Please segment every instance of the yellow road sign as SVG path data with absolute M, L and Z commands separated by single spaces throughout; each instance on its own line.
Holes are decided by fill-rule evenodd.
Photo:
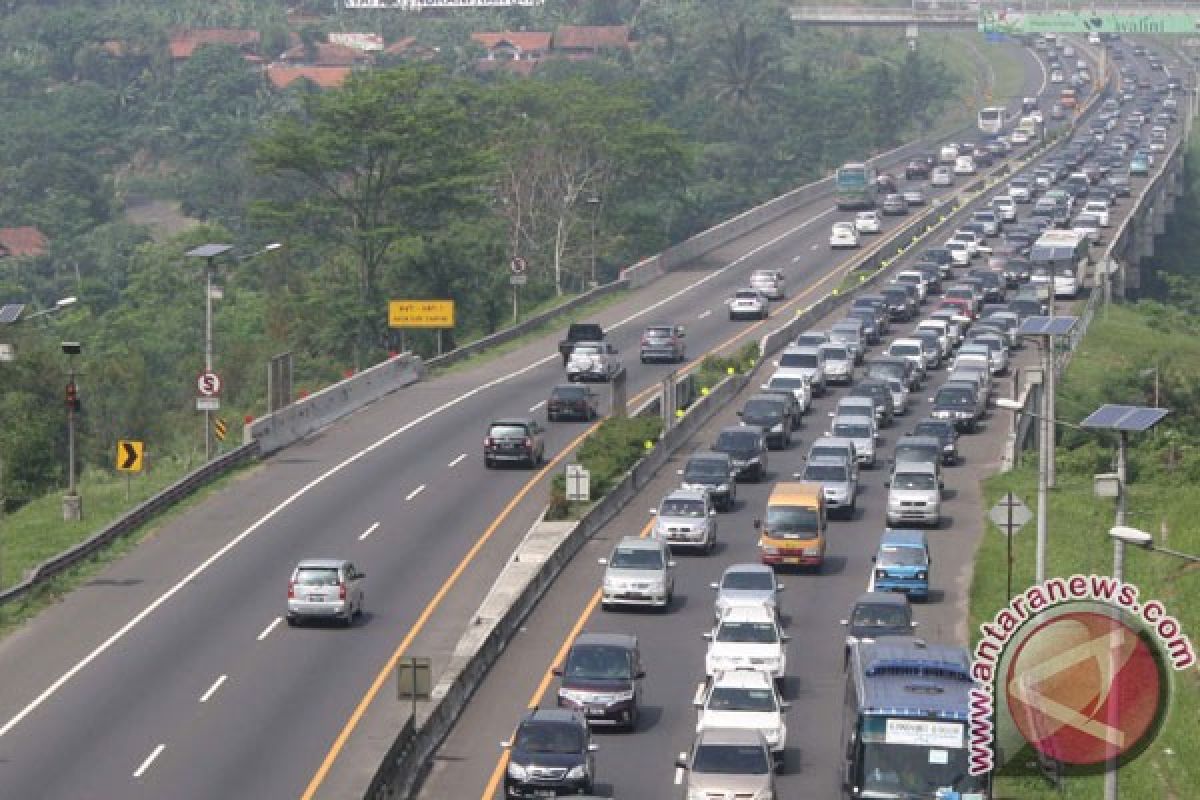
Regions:
M 455 328 L 455 306 L 453 300 L 394 300 L 389 302 L 388 316 L 389 328 Z
M 218 440 L 223 441 L 225 440 L 227 433 L 227 425 L 224 419 L 218 417 L 213 420 L 213 431 L 214 435 Z
M 119 440 L 117 445 L 116 464 L 117 471 L 128 472 L 140 472 L 143 467 L 144 442 L 140 441 L 128 440 Z

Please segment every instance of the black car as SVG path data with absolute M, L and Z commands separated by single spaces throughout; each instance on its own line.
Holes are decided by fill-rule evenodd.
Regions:
M 937 264 L 943 278 L 949 275 L 954 262 L 953 255 L 949 249 L 943 247 L 927 248 L 920 256 L 919 260 L 931 262 Z
M 592 743 L 586 718 L 580 711 L 561 709 L 535 709 L 527 713 L 518 726 L 512 740 L 504 745 L 509 751 L 509 765 L 505 772 L 504 797 L 538 798 L 560 794 L 592 794 L 594 785 L 595 763 L 593 752 L 597 749 Z
M 904 357 L 892 356 L 878 356 L 867 360 L 867 377 L 894 378 L 902 381 L 910 390 L 916 388 L 920 378 L 912 361 Z
M 686 489 L 707 489 L 716 507 L 722 511 L 730 511 L 736 502 L 736 472 L 729 454 L 724 452 L 702 451 L 693 454 L 689 457 L 683 469 L 678 471 L 681 478 L 682 487 Z
M 781 395 L 761 393 L 750 396 L 737 413 L 744 424 L 760 427 L 764 432 L 768 448 L 785 449 L 790 445 L 792 432 L 792 418 L 791 410 L 786 401 Z
M 561 677 L 556 703 L 561 708 L 570 708 L 583 713 L 589 724 L 610 723 L 633 732 L 637 727 L 641 694 L 641 682 L 644 677 L 637 636 L 618 633 L 581 633 L 573 642 L 562 665 L 554 669 L 554 674 Z
M 909 180 L 926 179 L 930 176 L 931 166 L 927 161 L 918 158 L 908 161 L 905 167 L 905 178 Z
M 547 404 L 547 419 L 552 422 L 567 419 L 590 421 L 598 416 L 597 395 L 588 387 L 575 384 L 565 384 L 554 387 L 551 391 Z
M 891 425 L 894 418 L 894 408 L 892 394 L 886 382 L 877 378 L 868 378 L 861 381 L 847 392 L 846 397 L 863 397 L 871 399 L 874 405 L 877 424 L 881 428 Z
M 925 276 L 927 295 L 934 295 L 942 293 L 942 273 L 937 264 L 930 261 L 919 261 L 912 266 L 913 270 L 919 271 Z
M 725 427 L 719 432 L 715 443 L 712 448 L 714 451 L 729 454 L 737 479 L 752 478 L 760 483 L 767 475 L 768 461 L 766 438 L 764 430 L 758 426 L 745 425 Z
M 932 416 L 936 419 L 948 420 L 953 422 L 959 430 L 971 432 L 976 431 L 985 412 L 985 400 L 975 385 L 967 382 L 950 380 L 943 385 L 932 399 Z
M 856 296 L 852 304 L 852 310 L 870 309 L 875 315 L 881 333 L 887 333 L 889 316 L 886 297 L 877 293 Z
M 861 308 L 859 309 L 852 309 L 848 312 L 847 317 L 861 321 L 863 325 L 863 334 L 868 345 L 878 344 L 881 337 L 878 321 L 875 313 L 872 308 Z
M 543 462 L 545 446 L 544 436 L 545 430 L 535 419 L 525 418 L 498 419 L 491 422 L 484 440 L 484 459 L 486 468 L 492 468 L 502 462 L 523 463 L 530 467 L 535 467 Z
M 952 421 L 928 417 L 917 422 L 912 432 L 915 435 L 936 437 L 942 444 L 942 464 L 947 465 L 960 464 L 960 456 L 957 448 L 958 432 Z
M 912 620 L 912 610 L 906 595 L 893 592 L 868 592 L 859 596 L 851 608 L 848 618 L 840 621 L 846 629 L 844 668 L 848 662 L 850 648 L 859 641 L 873 641 L 885 636 L 910 636 L 917 623 Z
M 884 298 L 889 319 L 895 321 L 907 321 L 911 319 L 915 311 L 915 306 L 911 301 L 908 293 L 898 286 L 892 285 L 881 289 L 881 294 Z
M 984 268 L 970 270 L 968 277 L 979 279 L 982 283 L 984 302 L 1000 302 L 1003 298 L 1004 291 L 1003 274 L 1004 273 Z

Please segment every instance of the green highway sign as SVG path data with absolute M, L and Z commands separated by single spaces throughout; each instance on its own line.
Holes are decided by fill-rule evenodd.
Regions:
M 1042 12 L 1015 10 L 981 11 L 979 21 L 979 31 L 983 33 L 1022 34 L 1055 33 L 1180 34 L 1196 34 L 1200 29 L 1200 10 L 1160 11 L 1142 13 L 1131 11 L 1106 10 L 1100 11 L 1046 11 Z

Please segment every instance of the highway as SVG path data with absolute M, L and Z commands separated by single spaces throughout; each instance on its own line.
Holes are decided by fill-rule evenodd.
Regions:
M 641 720 L 636 734 L 598 732 L 597 794 L 627 800 L 673 797 L 681 792 L 673 760 L 692 743 L 696 714 L 691 702 L 704 676 L 705 632 L 712 630 L 714 593 L 709 587 L 731 563 L 758 561 L 753 519 L 761 516 L 773 480 L 787 479 L 800 468 L 809 442 L 823 433 L 840 389 L 817 401 L 790 450 L 771 452 L 771 474 L 763 484 L 739 484 L 737 509 L 718 516 L 721 542 L 711 556 L 676 555 L 675 602 L 667 615 L 598 609 L 602 568 L 597 563 L 621 536 L 648 533 L 651 509 L 679 482 L 674 470 L 692 449 L 707 449 L 720 427 L 738 422 L 734 413 L 758 382 L 754 382 L 702 430 L 633 502 L 574 558 L 508 647 L 443 746 L 420 793 L 422 800 L 501 797 L 505 758 L 499 743 L 508 738 L 525 707 L 553 707 L 556 684 L 550 669 L 561 662 L 572 639 L 581 631 L 633 633 L 639 637 L 645 674 Z M 840 796 L 841 706 L 843 693 L 842 648 L 844 633 L 841 623 L 855 597 L 866 588 L 870 566 L 884 524 L 885 468 L 861 472 L 859 508 L 852 521 L 831 520 L 826 565 L 821 573 L 784 573 L 781 607 L 790 636 L 783 698 L 793 704 L 787 713 L 788 743 L 778 797 L 828 798 Z M 1003 412 L 992 411 L 982 432 L 959 438 L 964 464 L 947 469 L 942 527 L 928 532 L 933 548 L 930 601 L 914 605 L 920 635 L 931 641 L 967 643 L 966 608 L 973 556 L 983 531 L 980 479 L 996 471 L 1006 427 Z M 924 391 L 912 393 L 910 412 L 884 431 L 881 459 L 886 459 L 897 436 L 908 431 L 945 374 L 933 372 Z M 1034 347 L 1015 351 L 1017 368 L 1036 362 Z M 1013 396 L 1012 379 L 1005 376 L 994 381 L 997 396 Z M 1133 202 L 1127 198 L 1113 211 L 1113 226 L 1129 212 Z M 1069 313 L 1070 303 L 1061 302 L 1057 313 Z M 1145 180 L 1134 178 L 1134 197 Z M 893 327 L 892 337 L 911 326 Z
M 563 379 L 552 336 L 474 368 L 454 370 L 394 395 L 309 441 L 290 448 L 234 482 L 218 496 L 166 522 L 155 536 L 0 645 L 0 798 L 277 798 L 312 796 L 340 752 L 340 734 L 351 735 L 357 707 L 395 654 L 412 650 L 443 659 L 512 547 L 544 506 L 546 477 L 587 426 L 551 425 L 547 451 L 557 456 L 541 473 L 483 469 L 480 447 L 486 421 L 496 415 L 538 414 L 550 387 Z M 787 315 L 837 284 L 826 242 L 830 222 L 845 216 L 820 203 L 780 220 L 629 297 L 598 315 L 623 353 L 632 397 L 656 384 L 670 367 L 639 365 L 635 349 L 642 324 L 663 321 L 686 324 L 690 358 L 762 335 L 764 324 L 728 322 L 722 301 L 758 266 L 782 267 L 792 294 L 774 314 Z M 313 556 L 348 556 L 366 571 L 366 618 L 349 630 L 316 627 L 293 629 L 281 624 L 288 576 L 296 560 Z M 1044 69 L 1030 58 L 1027 81 L 1031 91 L 1044 81 Z M 725 532 L 738 530 L 731 516 Z

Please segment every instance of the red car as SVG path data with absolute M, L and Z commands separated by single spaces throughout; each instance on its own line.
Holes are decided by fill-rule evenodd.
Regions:
M 969 300 L 962 298 L 947 297 L 943 299 L 938 307 L 938 310 L 949 308 L 957 311 L 972 321 L 976 319 L 975 310 Z

